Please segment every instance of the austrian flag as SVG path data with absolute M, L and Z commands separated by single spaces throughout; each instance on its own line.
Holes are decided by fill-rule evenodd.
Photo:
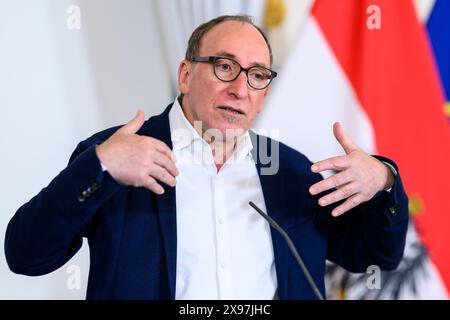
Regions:
M 339 120 L 354 142 L 370 154 L 380 154 L 392 159 L 398 164 L 403 181 L 410 200 L 410 212 L 413 222 L 410 228 L 404 260 L 397 271 L 384 274 L 382 290 L 372 292 L 362 289 L 351 288 L 348 281 L 357 283 L 358 276 L 339 283 L 341 298 L 448 298 L 450 287 L 450 202 L 447 198 L 450 187 L 450 126 L 448 121 L 445 97 L 433 51 L 425 27 L 419 20 L 411 0 L 316 0 L 293 52 L 281 71 L 258 123 L 259 128 L 278 128 L 281 140 L 316 161 L 344 153 L 332 135 L 332 123 Z

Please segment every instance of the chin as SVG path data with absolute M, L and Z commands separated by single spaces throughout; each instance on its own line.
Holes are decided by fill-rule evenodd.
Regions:
M 243 128 L 243 126 L 239 125 L 230 125 L 229 123 L 223 124 L 225 123 L 218 123 L 210 127 L 211 128 L 209 132 L 213 134 L 214 136 L 214 131 L 218 131 L 221 133 L 222 137 L 224 140 L 228 137 L 229 138 L 233 138 L 239 136 L 244 133 L 247 129 Z

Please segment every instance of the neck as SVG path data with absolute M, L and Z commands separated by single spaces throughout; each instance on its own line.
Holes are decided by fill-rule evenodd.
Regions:
M 203 137 L 208 144 L 210 145 L 217 170 L 218 171 L 220 170 L 236 149 L 236 144 L 237 137 L 229 141 L 216 141 L 206 138 L 205 135 Z
M 181 108 L 184 115 L 188 121 L 205 141 L 210 145 L 217 170 L 218 171 L 220 170 L 233 153 L 236 148 L 237 142 L 237 137 L 229 139 L 220 140 L 216 141 L 213 136 L 209 136 L 206 131 L 201 132 L 197 129 L 203 130 L 203 128 L 197 128 L 195 127 L 192 115 L 187 111 L 184 105 L 182 100 L 178 97 Z

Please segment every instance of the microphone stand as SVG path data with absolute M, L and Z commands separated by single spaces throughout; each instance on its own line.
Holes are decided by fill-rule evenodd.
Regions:
M 306 267 L 303 261 L 293 243 L 289 236 L 278 224 L 278 223 L 265 213 L 250 200 L 249 205 L 253 207 L 263 218 L 269 222 L 269 224 L 281 234 L 287 243 L 290 250 L 294 256 L 301 269 L 314 292 L 318 300 L 324 300 L 324 299 L 307 268 Z

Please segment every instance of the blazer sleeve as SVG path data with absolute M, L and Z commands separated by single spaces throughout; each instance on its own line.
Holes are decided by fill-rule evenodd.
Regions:
M 408 199 L 402 184 L 399 170 L 393 161 L 383 157 L 375 156 L 380 160 L 391 164 L 397 171 L 394 184 L 390 192 L 384 191 L 379 192 L 369 201 L 362 204 L 337 218 L 331 217 L 329 207 L 326 213 L 320 213 L 329 220 L 329 226 L 327 258 L 352 272 L 366 272 L 367 266 L 374 265 L 386 270 L 396 269 L 402 258 L 405 245 L 409 217 L 408 210 Z
M 19 208 L 8 224 L 5 236 L 5 254 L 9 268 L 16 273 L 32 276 L 42 275 L 54 271 L 63 265 L 78 251 L 82 244 L 82 238 L 85 234 L 98 209 L 120 186 L 107 172 L 103 172 L 95 150 L 96 144 L 101 142 L 91 138 L 80 143 L 72 155 L 67 167 L 62 171 L 41 191 L 28 202 Z

